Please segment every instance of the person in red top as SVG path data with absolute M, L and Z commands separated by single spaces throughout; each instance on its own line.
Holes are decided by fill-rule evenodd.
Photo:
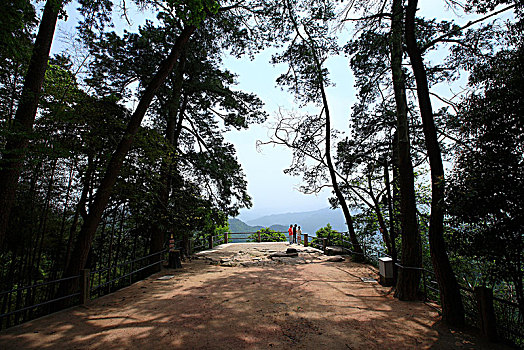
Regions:
M 291 224 L 288 230 L 289 236 L 289 242 L 291 245 L 293 238 L 293 225 Z

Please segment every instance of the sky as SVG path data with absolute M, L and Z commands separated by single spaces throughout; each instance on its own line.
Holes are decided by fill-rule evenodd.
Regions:
M 270 62 L 272 50 L 268 49 L 251 61 L 247 58 L 238 59 L 226 57 L 224 61 L 226 67 L 238 75 L 238 89 L 257 94 L 265 104 L 264 108 L 270 118 L 262 125 L 254 125 L 247 130 L 226 132 L 225 139 L 236 146 L 238 159 L 244 170 L 248 183 L 248 192 L 253 198 L 253 208 L 241 210 L 238 218 L 245 221 L 254 219 L 265 215 L 292 212 L 310 211 L 329 207 L 328 197 L 332 196 L 330 189 L 325 189 L 317 195 L 308 195 L 301 193 L 298 189 L 301 183 L 301 178 L 284 174 L 284 170 L 291 164 L 292 154 L 290 150 L 283 146 L 264 146 L 261 153 L 256 150 L 256 140 L 268 141 L 272 132 L 268 129 L 280 108 L 297 111 L 301 110 L 291 94 L 277 86 L 275 82 L 277 77 L 288 69 L 286 65 L 273 66 Z M 348 127 L 351 107 L 356 101 L 356 90 L 354 86 L 354 79 L 349 66 L 349 59 L 342 54 L 325 62 L 330 72 L 329 78 L 336 84 L 327 88 L 328 101 L 330 106 L 333 128 L 348 135 Z M 435 13 L 435 9 L 425 9 L 425 12 Z M 318 113 L 318 109 L 310 108 L 310 112 Z M 443 11 L 439 7 L 438 12 Z
M 291 164 L 292 154 L 290 150 L 282 146 L 264 146 L 261 153 L 256 151 L 256 140 L 268 140 L 271 132 L 267 129 L 280 108 L 291 110 L 299 110 L 293 96 L 277 87 L 275 82 L 278 75 L 286 71 L 286 65 L 274 66 L 269 63 L 271 56 L 270 50 L 266 50 L 252 61 L 245 59 L 225 58 L 225 66 L 239 76 L 237 88 L 257 94 L 265 103 L 265 109 L 269 116 L 268 121 L 262 125 L 251 126 L 247 131 L 229 131 L 224 137 L 236 146 L 239 161 L 242 165 L 248 181 L 248 192 L 253 198 L 253 208 L 241 210 L 239 218 L 245 221 L 254 219 L 264 215 L 292 212 L 308 211 L 329 207 L 328 198 L 332 195 L 330 190 L 323 190 L 319 195 L 304 195 L 297 190 L 301 183 L 301 178 L 284 174 L 283 170 Z M 348 135 L 348 126 L 351 107 L 356 100 L 353 76 L 349 67 L 349 59 L 342 55 L 329 60 L 326 64 L 330 72 L 330 79 L 335 83 L 335 87 L 329 87 L 327 93 L 332 115 L 332 124 L 334 128 Z M 446 8 L 443 1 L 420 1 L 418 15 L 428 18 L 453 19 L 460 25 L 465 25 L 469 20 L 480 17 L 475 15 L 458 17 L 456 13 Z M 439 94 L 449 97 L 467 85 L 467 75 L 463 75 L 451 86 L 444 84 L 434 87 Z M 430 59 L 440 61 L 443 57 L 443 53 L 431 54 Z M 444 105 L 437 100 L 433 99 L 434 111 Z M 512 17 L 505 13 L 504 18 Z
M 291 94 L 276 86 L 275 79 L 288 68 L 283 65 L 274 66 L 268 63 L 271 57 L 271 50 L 267 50 L 253 60 L 229 58 L 225 59 L 225 65 L 232 71 L 239 75 L 237 88 L 257 94 L 265 104 L 264 109 L 269 115 L 268 119 L 264 124 L 251 126 L 248 130 L 233 130 L 225 133 L 225 139 L 236 146 L 238 159 L 244 170 L 248 181 L 248 192 L 253 198 L 253 208 L 241 210 L 240 220 L 250 220 L 264 215 L 291 212 L 310 211 L 329 207 L 328 198 L 331 194 L 329 190 L 324 190 L 317 195 L 306 195 L 297 190 L 301 183 L 301 178 L 284 174 L 284 170 L 291 164 L 292 154 L 290 150 L 283 146 L 264 145 L 257 152 L 256 144 L 257 140 L 268 141 L 271 133 L 270 126 L 279 108 L 298 111 L 299 107 Z M 333 67 L 332 78 L 337 86 L 328 90 L 334 125 L 337 129 L 347 129 L 347 120 L 355 91 L 353 87 L 353 81 L 346 59 L 337 56 L 328 63 Z
M 283 172 L 291 163 L 292 156 L 291 151 L 281 146 L 263 146 L 260 153 L 256 148 L 256 140 L 267 141 L 271 134 L 269 127 L 279 108 L 296 111 L 300 110 L 292 95 L 276 86 L 276 78 L 288 68 L 284 65 L 273 66 L 269 63 L 272 51 L 268 49 L 251 60 L 247 57 L 239 59 L 224 56 L 224 66 L 238 76 L 236 89 L 256 94 L 265 104 L 264 108 L 270 117 L 264 124 L 251 126 L 246 130 L 232 130 L 225 133 L 225 139 L 235 145 L 239 162 L 242 166 L 248 183 L 248 192 L 253 200 L 253 208 L 241 210 L 239 218 L 245 221 L 254 219 L 265 215 L 292 212 L 310 211 L 329 207 L 328 198 L 332 195 L 327 189 L 316 195 L 305 195 L 298 191 L 301 181 L 300 177 L 291 177 Z M 355 95 L 354 80 L 348 64 L 348 59 L 342 55 L 328 60 L 327 66 L 330 72 L 330 78 L 336 85 L 327 89 L 332 116 L 333 128 L 347 133 L 351 106 L 356 100 Z M 444 6 L 444 1 L 421 1 L 419 14 L 429 18 L 455 18 L 458 24 L 465 24 L 471 17 L 458 18 Z M 69 21 L 59 23 L 57 34 L 53 47 L 55 53 L 67 45 L 76 24 L 74 12 L 74 2 L 68 6 Z M 113 16 L 116 30 L 121 33 L 123 28 L 132 31 L 144 22 L 144 16 L 132 8 L 129 14 L 133 25 L 130 29 L 118 15 Z M 443 87 L 440 91 L 449 96 L 449 87 Z M 463 87 L 467 80 L 463 79 L 456 84 Z

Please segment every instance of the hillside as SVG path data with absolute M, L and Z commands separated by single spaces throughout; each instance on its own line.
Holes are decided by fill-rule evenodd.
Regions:
M 231 218 L 227 220 L 229 221 L 230 232 L 236 233 L 245 232 L 255 232 L 265 227 L 269 227 L 268 228 L 278 232 L 287 232 L 288 226 L 281 225 L 275 224 L 268 226 L 255 225 L 253 226 L 247 224 L 241 220 L 235 218 Z
M 282 225 L 278 224 L 274 224 L 270 226 L 269 225 L 269 229 L 271 229 L 278 232 L 287 232 L 289 226 Z
M 234 218 L 229 218 L 231 219 L 228 219 L 230 230 L 230 232 L 236 233 L 245 232 L 255 232 L 264 227 L 262 226 L 251 226 L 238 219 Z

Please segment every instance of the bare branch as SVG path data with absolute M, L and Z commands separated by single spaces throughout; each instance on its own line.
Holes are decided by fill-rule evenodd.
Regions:
M 421 49 L 421 54 L 436 44 L 444 41 L 444 39 L 457 34 L 461 31 L 473 25 L 483 21 L 491 17 L 495 16 L 512 8 L 516 7 L 516 4 L 505 7 L 498 11 L 496 11 L 490 14 L 473 21 L 469 21 L 468 23 L 463 26 L 442 35 L 424 45 Z
M 378 14 L 355 18 L 345 18 L 341 20 L 341 22 L 354 21 L 362 21 L 379 18 L 379 19 L 384 18 L 391 18 L 392 16 L 392 14 L 388 13 L 380 13 Z

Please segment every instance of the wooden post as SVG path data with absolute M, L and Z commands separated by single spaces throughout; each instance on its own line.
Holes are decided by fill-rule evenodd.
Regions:
M 170 235 L 169 244 L 169 248 L 170 250 L 175 248 L 174 243 L 174 239 L 173 234 Z
M 213 247 L 213 237 L 211 233 L 209 236 L 209 249 L 212 249 Z
M 304 236 L 304 247 L 308 247 L 308 234 L 306 233 L 302 236 Z
M 82 269 L 80 275 L 80 303 L 83 304 L 87 304 L 90 298 L 90 280 L 89 282 L 90 274 L 90 270 L 88 269 Z
M 168 264 L 169 268 L 182 268 L 180 250 L 173 249 L 169 251 L 169 257 Z
M 327 238 L 322 238 L 322 246 L 324 254 L 326 252 L 327 244 Z
M 194 238 L 191 238 L 189 241 L 189 255 L 193 255 L 194 251 L 195 243 Z
M 229 232 L 225 232 L 224 238 L 225 244 L 228 244 L 228 238 Z
M 474 288 L 474 293 L 477 300 L 479 316 L 480 320 L 481 331 L 483 335 L 487 337 L 491 341 L 496 341 L 497 339 L 496 321 L 494 309 L 493 304 L 493 290 L 484 286 L 479 286 Z
M 258 236 L 258 243 L 262 242 L 261 241 L 261 232 L 259 231 L 257 232 Z

